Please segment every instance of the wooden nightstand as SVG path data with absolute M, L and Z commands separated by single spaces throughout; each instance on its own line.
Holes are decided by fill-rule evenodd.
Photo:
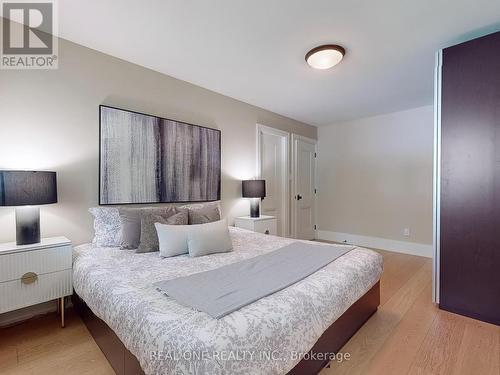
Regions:
M 51 238 L 45 238 L 39 243 L 35 244 L 18 246 L 15 242 L 0 244 L 0 313 L 3 313 L 52 300 L 59 299 L 58 304 L 61 315 L 61 326 L 64 327 L 64 297 L 72 294 L 72 246 L 70 240 L 64 237 L 55 237 Z
M 261 215 L 260 217 L 255 218 L 248 216 L 244 216 L 235 218 L 235 226 L 241 228 L 246 229 L 264 234 L 277 235 L 277 221 L 276 217 L 272 216 Z

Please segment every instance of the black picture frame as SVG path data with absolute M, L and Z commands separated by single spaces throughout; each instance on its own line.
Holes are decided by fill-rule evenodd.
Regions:
M 222 130 L 204 126 L 185 122 L 180 120 L 162 117 L 157 115 L 132 110 L 103 104 L 99 105 L 99 106 L 99 159 L 98 161 L 99 165 L 98 172 L 99 170 L 98 187 L 98 202 L 99 206 L 110 206 L 133 205 L 161 204 L 186 203 L 199 203 L 220 201 L 221 197 L 222 158 L 222 151 L 221 147 L 222 139 Z M 217 184 L 217 197 L 214 199 L 192 200 L 176 200 L 154 201 L 132 202 L 117 202 L 109 203 L 103 202 L 102 189 L 101 190 L 102 182 L 102 157 L 103 159 L 102 150 L 102 112 L 103 108 L 118 110 L 134 114 L 157 118 L 158 120 L 171 121 L 181 124 L 217 132 L 219 134 L 218 139 L 218 153 L 219 157 L 218 166 L 219 172 Z

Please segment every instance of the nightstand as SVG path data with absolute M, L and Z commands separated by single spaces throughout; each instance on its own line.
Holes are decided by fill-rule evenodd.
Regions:
M 241 228 L 246 229 L 264 234 L 277 235 L 277 221 L 276 217 L 272 216 L 261 215 L 260 217 L 256 217 L 244 216 L 235 218 L 235 226 Z
M 61 326 L 64 327 L 64 297 L 72 294 L 72 246 L 70 240 L 64 237 L 43 238 L 40 243 L 18 246 L 15 242 L 0 244 L 0 314 L 10 311 L 53 300 L 58 299 L 58 305 L 61 316 Z

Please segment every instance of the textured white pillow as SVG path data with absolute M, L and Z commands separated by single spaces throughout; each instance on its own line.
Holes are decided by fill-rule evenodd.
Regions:
M 119 212 L 118 208 L 112 207 L 95 207 L 89 208 L 89 212 L 94 216 L 94 228 L 95 234 L 92 243 L 97 246 L 108 247 L 119 247 L 122 240 L 122 233 Z
M 187 231 L 189 256 L 194 257 L 216 253 L 220 253 L 232 251 L 232 244 L 226 220 L 224 219 L 219 221 L 203 224 L 189 225 Z
M 155 223 L 157 233 L 159 242 L 159 251 L 161 257 L 170 257 L 188 253 L 188 233 L 189 225 L 171 225 L 167 224 Z

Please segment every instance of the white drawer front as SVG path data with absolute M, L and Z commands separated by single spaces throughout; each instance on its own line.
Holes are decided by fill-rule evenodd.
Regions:
M 256 221 L 254 225 L 254 231 L 261 233 L 273 235 L 277 235 L 277 229 L 276 220 L 264 220 L 262 221 Z
M 63 271 L 40 275 L 36 281 L 30 284 L 25 284 L 18 280 L 9 281 L 0 283 L 0 313 L 2 313 L 48 301 L 72 294 L 72 270 L 65 270 Z
M 39 275 L 73 268 L 72 267 L 72 249 L 71 245 L 49 248 L 37 250 L 0 255 L 0 282 L 12 281 L 20 279 L 26 272 L 33 272 Z
M 249 230 L 254 231 L 254 227 L 253 222 L 248 220 L 244 220 L 236 218 L 235 221 L 235 225 L 240 228 Z

